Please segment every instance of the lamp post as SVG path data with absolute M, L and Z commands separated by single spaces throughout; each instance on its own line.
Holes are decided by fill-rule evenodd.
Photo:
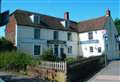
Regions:
M 105 47 L 105 52 L 104 57 L 105 55 L 104 59 L 105 61 L 105 65 L 106 67 L 108 62 L 107 61 L 107 53 L 108 49 L 106 48 L 108 48 L 108 44 L 107 43 L 108 37 L 107 33 L 105 34 L 104 35 Z

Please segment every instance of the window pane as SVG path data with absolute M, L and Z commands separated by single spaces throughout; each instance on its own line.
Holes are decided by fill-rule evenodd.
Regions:
M 70 33 L 66 34 L 68 35 L 68 41 L 71 41 L 72 39 L 72 34 Z
M 40 39 L 40 29 L 34 29 L 34 39 Z
M 58 31 L 54 31 L 54 40 L 58 40 Z
M 101 47 L 98 47 L 98 51 L 100 54 L 101 50 Z
M 40 24 L 40 16 L 35 15 L 34 18 L 34 23 L 36 24 Z
M 69 47 L 68 48 L 68 53 L 72 53 L 72 46 L 71 46 Z
M 89 32 L 88 35 L 88 39 L 93 39 L 93 32 Z
M 93 47 L 90 47 L 90 52 L 93 52 Z
M 34 48 L 34 55 L 40 55 L 40 46 L 39 45 L 35 45 Z

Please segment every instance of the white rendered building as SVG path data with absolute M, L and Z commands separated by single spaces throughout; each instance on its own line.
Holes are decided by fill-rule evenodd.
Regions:
M 119 57 L 119 53 L 118 44 L 116 41 L 115 36 L 118 35 L 116 28 L 113 22 L 112 18 L 110 14 L 110 10 L 108 10 L 106 11 L 106 15 L 104 16 L 93 19 L 88 20 L 86 21 L 76 22 L 69 19 L 69 14 L 67 11 L 64 15 L 64 18 L 59 18 L 36 13 L 22 10 L 17 10 L 11 14 L 9 22 L 6 27 L 6 38 L 14 43 L 14 44 L 17 48 L 19 50 L 23 52 L 28 53 L 32 55 L 40 55 L 46 50 L 50 47 L 53 51 L 54 55 L 61 57 L 62 54 L 66 54 L 66 56 L 78 57 L 79 56 L 87 57 L 94 56 L 102 55 L 103 53 L 107 53 L 107 56 L 109 60 L 114 59 L 118 59 Z

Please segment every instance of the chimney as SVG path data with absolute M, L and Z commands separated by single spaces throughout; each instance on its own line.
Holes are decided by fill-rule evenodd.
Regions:
M 106 16 L 111 16 L 111 12 L 108 8 L 106 11 Z
M 65 28 L 69 28 L 69 12 L 65 12 L 64 15 L 65 24 Z
M 65 20 L 69 20 L 69 12 L 65 12 L 64 14 L 64 18 Z

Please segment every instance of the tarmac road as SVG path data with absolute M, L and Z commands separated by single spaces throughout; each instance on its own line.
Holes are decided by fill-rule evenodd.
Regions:
M 86 82 L 120 82 L 120 61 L 112 61 L 109 65 L 104 68 L 94 76 Z

